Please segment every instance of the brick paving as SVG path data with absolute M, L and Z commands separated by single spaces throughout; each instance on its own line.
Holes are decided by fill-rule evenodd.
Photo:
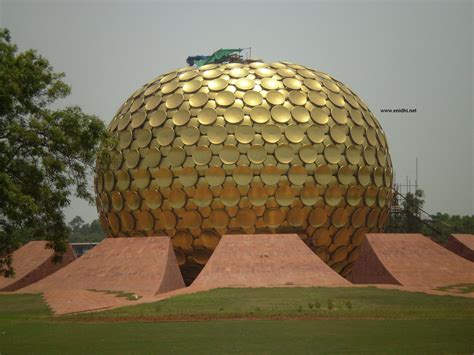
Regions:
M 208 289 L 222 287 L 267 287 L 290 286 L 346 286 L 350 283 L 325 264 L 321 259 L 312 252 L 296 234 L 264 234 L 260 235 L 223 235 L 216 249 L 204 268 L 193 283 L 193 287 L 204 288 Z
M 474 234 L 454 234 L 450 236 L 448 242 L 444 245 L 447 249 L 464 258 L 474 263 Z
M 15 271 L 15 276 L 11 278 L 7 278 L 0 276 L 0 291 L 13 291 L 27 286 L 40 280 L 62 268 L 75 260 L 75 255 L 70 245 L 68 243 L 66 252 L 63 256 L 61 262 L 57 263 L 53 263 L 52 259 L 54 253 L 52 249 L 47 248 L 47 241 L 31 241 L 21 247 L 13 253 L 13 267 Z
M 349 280 L 358 284 L 396 284 L 417 289 L 432 289 L 437 287 L 465 283 L 474 283 L 474 264 L 458 256 L 424 236 L 420 234 L 367 234 L 360 251 L 359 256 L 355 263 Z

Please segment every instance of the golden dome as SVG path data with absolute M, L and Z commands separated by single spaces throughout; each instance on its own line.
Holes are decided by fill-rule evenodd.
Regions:
M 342 83 L 324 73 L 288 62 L 267 63 L 252 62 L 248 63 L 210 64 L 199 68 L 185 67 L 157 77 L 140 88 L 123 104 L 110 124 L 109 129 L 118 139 L 111 153 L 112 162 L 96 176 L 97 205 L 102 226 L 110 237 L 131 236 L 170 235 L 183 275 L 188 283 L 193 280 L 212 253 L 224 233 L 298 233 L 313 251 L 337 271 L 345 275 L 349 273 L 365 233 L 381 231 L 387 219 L 392 193 L 392 166 L 384 133 L 375 117 L 362 100 Z

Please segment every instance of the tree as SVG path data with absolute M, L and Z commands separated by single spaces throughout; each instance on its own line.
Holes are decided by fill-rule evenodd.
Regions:
M 403 208 L 405 213 L 406 221 L 406 232 L 409 233 L 420 232 L 421 227 L 420 222 L 421 217 L 420 215 L 420 211 L 423 207 L 424 203 L 424 193 L 422 189 L 417 189 L 414 194 L 410 192 L 406 194 L 405 199 L 403 202 Z
M 90 189 L 91 176 L 99 146 L 103 141 L 104 147 L 108 146 L 109 139 L 104 124 L 98 117 L 86 114 L 76 105 L 53 110 L 50 104 L 70 94 L 70 87 L 62 81 L 65 73 L 55 73 L 49 62 L 35 51 L 31 50 L 19 53 L 16 45 L 12 43 L 8 30 L 0 28 L 0 274 L 11 276 L 14 272 L 11 263 L 11 254 L 18 246 L 21 239 L 42 239 L 50 241 L 49 246 L 55 251 L 55 259 L 59 260 L 61 255 L 66 249 L 69 231 L 64 219 L 63 209 L 70 204 L 70 197 L 75 196 L 92 202 L 93 198 Z M 106 159 L 106 149 L 101 156 Z

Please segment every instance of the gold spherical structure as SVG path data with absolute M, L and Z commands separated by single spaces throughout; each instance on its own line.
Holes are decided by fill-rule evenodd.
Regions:
M 286 62 L 267 63 L 251 61 L 244 63 L 210 64 L 199 68 L 185 67 L 157 77 L 140 88 L 121 106 L 109 127 L 117 142 L 111 151 L 111 163 L 95 176 L 98 209 L 102 226 L 110 237 L 131 236 L 170 235 L 184 277 L 189 284 L 206 263 L 224 233 L 298 233 L 313 251 L 333 268 L 344 275 L 349 273 L 365 233 L 381 231 L 387 219 L 392 193 L 392 167 L 385 135 L 377 120 L 362 100 L 346 86 L 327 74 L 299 65 Z

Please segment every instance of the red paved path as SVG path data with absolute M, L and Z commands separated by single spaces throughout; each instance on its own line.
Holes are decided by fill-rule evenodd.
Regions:
M 470 234 L 454 234 L 450 236 L 448 242 L 444 245 L 447 249 L 464 258 L 474 263 L 474 235 Z
M 13 253 L 13 267 L 16 275 L 12 278 L 7 278 L 0 276 L 0 291 L 14 291 L 38 281 L 55 272 L 75 260 L 75 255 L 70 245 L 68 243 L 66 253 L 64 254 L 61 262 L 57 263 L 52 262 L 54 251 L 46 247 L 47 241 L 31 241 L 21 247 Z
M 420 234 L 367 234 L 360 250 L 359 257 L 356 261 L 349 280 L 355 283 L 361 284 L 397 284 L 409 287 L 434 288 L 442 286 L 466 283 L 474 283 L 474 264 L 458 256 Z
M 296 234 L 267 234 L 263 235 L 223 235 L 216 249 L 207 263 L 192 285 L 193 288 L 208 289 L 222 287 L 266 287 L 289 286 L 340 286 L 349 285 L 350 283 L 334 271 L 312 252 Z
M 54 274 L 19 291 L 23 292 L 42 292 L 46 301 L 56 313 L 67 313 L 120 306 L 134 303 L 124 297 L 117 297 L 102 291 L 112 291 L 132 293 L 145 298 L 153 297 L 158 294 L 185 287 L 169 237 L 135 237 L 133 238 L 107 238 L 76 261 Z

